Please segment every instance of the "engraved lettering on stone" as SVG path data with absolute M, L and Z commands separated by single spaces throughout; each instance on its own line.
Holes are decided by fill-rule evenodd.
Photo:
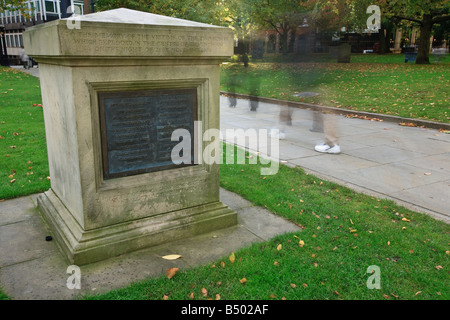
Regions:
M 135 56 L 145 54 L 151 54 L 155 55 L 162 54 L 170 54 L 179 55 L 188 54 L 194 50 L 200 50 L 206 54 L 214 52 L 224 47 L 228 39 L 221 34 L 205 35 L 201 35 L 194 32 L 174 35 L 170 34 L 127 33 L 113 32 L 108 32 L 86 31 L 76 30 L 67 35 L 76 45 L 77 51 L 84 52 L 89 52 L 93 50 L 96 54 L 115 55 L 124 55 Z

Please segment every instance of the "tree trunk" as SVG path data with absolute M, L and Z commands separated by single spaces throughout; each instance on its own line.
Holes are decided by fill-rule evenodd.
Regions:
M 391 24 L 387 23 L 385 23 L 385 27 L 383 29 L 383 25 L 382 23 L 382 28 L 379 30 L 380 40 L 379 54 L 387 54 L 391 52 L 390 47 L 390 36 L 393 31 L 392 28 Z
M 288 31 L 287 31 L 283 29 L 283 33 L 281 35 L 281 43 L 282 53 L 283 55 L 287 55 L 288 51 Z
M 85 15 L 86 14 L 93 13 L 91 9 L 91 0 L 83 0 L 84 10 L 83 10 Z
M 379 33 L 379 41 L 378 54 L 385 54 L 388 52 L 388 48 L 386 42 L 386 38 L 389 38 L 385 36 L 385 30 L 387 29 L 380 28 Z
M 430 15 L 424 15 L 423 18 L 422 23 L 420 27 L 420 38 L 419 43 L 418 54 L 416 60 L 416 64 L 430 64 L 429 57 L 430 40 L 432 29 L 433 24 L 432 21 L 432 16 Z

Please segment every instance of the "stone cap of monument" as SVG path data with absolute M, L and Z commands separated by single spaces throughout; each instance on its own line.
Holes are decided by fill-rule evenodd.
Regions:
M 225 28 L 218 26 L 182 19 L 165 16 L 146 12 L 123 8 L 116 9 L 79 16 L 77 19 L 82 22 L 92 22 L 115 23 L 129 24 L 148 25 L 170 26 L 189 27 L 218 28 Z
M 118 57 L 122 59 L 147 58 L 223 58 L 230 57 L 233 53 L 233 35 L 231 29 L 223 27 L 123 8 L 58 20 L 27 28 L 23 35 L 25 51 L 29 55 L 39 60 L 51 58 L 63 57 L 67 59 L 85 59 L 102 57 L 111 58 Z

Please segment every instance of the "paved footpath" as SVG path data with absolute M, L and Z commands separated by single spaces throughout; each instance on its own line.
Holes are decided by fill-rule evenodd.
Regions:
M 404 206 L 417 211 L 427 213 L 443 221 L 450 222 L 450 135 L 434 129 L 401 126 L 394 122 L 366 120 L 341 116 L 335 116 L 339 134 L 339 142 L 342 151 L 339 155 L 324 154 L 314 151 L 315 144 L 323 142 L 324 134 L 310 131 L 313 121 L 313 111 L 291 107 L 293 112 L 292 126 L 287 127 L 285 140 L 279 140 L 280 162 L 292 166 L 298 166 L 323 179 L 336 182 L 358 191 L 379 197 L 391 199 Z M 250 111 L 249 100 L 238 99 L 236 108 L 230 108 L 228 98 L 221 95 L 221 129 L 224 134 L 227 129 L 267 129 L 276 128 L 281 106 L 276 104 L 259 102 L 256 112 Z

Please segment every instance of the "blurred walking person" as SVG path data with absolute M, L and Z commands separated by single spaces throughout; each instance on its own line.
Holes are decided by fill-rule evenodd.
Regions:
M 339 140 L 336 119 L 334 114 L 324 114 L 317 119 L 323 123 L 317 124 L 322 127 L 325 134 L 325 139 L 324 143 L 316 145 L 314 149 L 318 152 L 325 153 L 333 154 L 337 154 L 341 153 L 341 149 L 339 145 Z

